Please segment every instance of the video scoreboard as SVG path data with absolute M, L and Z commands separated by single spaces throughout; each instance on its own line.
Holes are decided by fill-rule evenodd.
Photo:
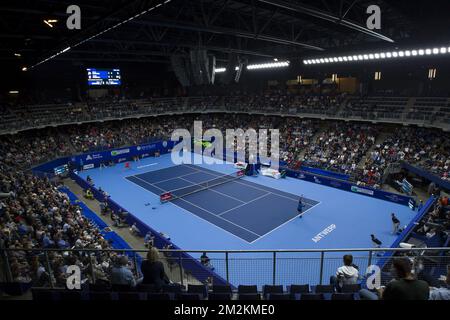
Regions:
M 121 85 L 121 78 L 120 69 L 105 69 L 87 68 L 88 82 L 88 86 L 117 86 Z

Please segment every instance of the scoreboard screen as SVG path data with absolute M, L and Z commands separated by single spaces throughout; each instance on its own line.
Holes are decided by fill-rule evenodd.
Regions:
M 54 174 L 57 176 L 63 175 L 67 173 L 68 173 L 69 169 L 67 164 L 65 165 L 59 166 L 55 168 L 54 169 Z
M 105 69 L 87 68 L 88 82 L 88 86 L 117 86 L 121 85 L 121 80 L 120 69 Z

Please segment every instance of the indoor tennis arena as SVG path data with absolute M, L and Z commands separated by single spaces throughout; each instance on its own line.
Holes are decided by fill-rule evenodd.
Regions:
M 3 73 L 0 90 L 0 302 L 7 305 L 30 304 L 37 306 L 86 303 L 101 311 L 118 308 L 117 316 L 134 305 L 163 313 L 160 319 L 252 317 L 283 320 L 302 306 L 328 304 L 341 308 L 343 304 L 360 307 L 384 304 L 426 300 L 431 308 L 450 298 L 450 204 L 450 45 L 447 1 L 361 0 L 163 0 L 35 1 L 5 1 L 0 4 L 0 57 Z M 99 308 L 100 303 L 115 303 L 114 308 Z

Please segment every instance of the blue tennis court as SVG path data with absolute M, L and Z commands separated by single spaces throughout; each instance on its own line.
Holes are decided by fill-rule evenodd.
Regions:
M 248 242 L 252 243 L 299 216 L 297 209 L 298 202 L 301 195 L 296 195 L 251 182 L 246 180 L 235 178 L 236 174 L 227 175 L 195 165 L 179 165 L 177 166 L 125 177 L 126 179 L 157 195 L 167 192 L 177 194 L 177 192 L 183 193 L 188 192 L 186 196 L 174 199 L 171 203 Z M 304 213 L 320 203 L 317 201 L 302 197 Z M 212 181 L 212 186 L 205 189 L 203 186 L 207 186 Z M 200 191 L 196 192 L 201 187 Z
M 362 248 L 372 247 L 370 234 L 374 234 L 382 241 L 384 246 L 390 246 L 398 237 L 392 234 L 391 212 L 395 212 L 404 227 L 417 214 L 406 206 L 293 178 L 275 179 L 265 176 L 247 176 L 165 203 L 161 203 L 159 194 L 176 189 L 183 189 L 228 175 L 235 175 L 237 170 L 232 163 L 218 164 L 174 165 L 169 154 L 155 158 L 147 158 L 132 164 L 132 169 L 125 169 L 123 164 L 101 169 L 97 168 L 79 173 L 84 179 L 89 175 L 97 186 L 107 191 L 113 200 L 155 230 L 167 234 L 178 247 L 188 250 L 260 250 L 283 249 Z M 230 256 L 233 262 L 229 270 L 230 281 L 235 284 L 245 282 L 261 285 L 272 282 L 272 257 L 254 252 L 245 257 L 238 254 Z M 318 283 L 318 275 L 310 276 L 308 272 L 293 273 L 292 268 L 298 259 L 320 260 L 317 255 L 306 253 L 295 257 L 299 259 L 280 254 L 278 258 L 284 258 L 277 267 L 279 284 L 306 283 Z M 324 278 L 333 275 L 342 259 L 342 253 L 329 253 L 337 259 L 324 266 Z M 217 273 L 225 278 L 226 272 L 222 254 L 210 254 Z M 297 218 L 297 204 L 301 194 L 305 205 L 303 219 Z M 257 274 L 253 270 L 264 270 Z

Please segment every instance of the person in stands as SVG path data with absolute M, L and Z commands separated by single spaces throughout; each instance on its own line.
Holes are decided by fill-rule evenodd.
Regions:
M 94 196 L 91 190 L 92 189 L 86 189 L 85 195 L 84 195 L 86 199 L 93 200 L 94 198 Z
M 135 287 L 136 285 L 136 280 L 132 272 L 128 266 L 128 260 L 127 256 L 120 256 L 117 261 L 117 265 L 112 268 L 111 275 L 111 284 L 114 285 L 126 285 L 131 287 Z
M 352 284 L 356 284 L 359 278 L 359 271 L 357 266 L 353 264 L 353 255 L 343 255 L 343 261 L 344 265 L 338 268 L 335 275 L 330 278 L 330 284 L 334 285 L 337 291 L 341 293 L 343 285 Z
M 211 264 L 210 259 L 207 255 L 206 252 L 203 252 L 202 256 L 200 257 L 200 261 L 202 265 L 212 270 L 214 270 L 214 268 Z
M 142 262 L 141 267 L 141 272 L 143 276 L 142 284 L 151 284 L 155 285 L 155 289 L 158 291 L 165 285 L 171 283 L 167 275 L 166 275 L 164 266 L 162 262 L 160 261 L 159 252 L 155 247 L 151 247 L 147 254 L 147 259 Z
M 445 284 L 445 285 L 439 288 L 432 288 L 430 294 L 430 300 L 450 300 L 450 268 L 448 268 Z
M 361 299 L 366 300 L 429 300 L 430 290 L 428 283 L 422 280 L 417 280 L 412 271 L 412 263 L 408 257 L 398 257 L 393 260 L 393 265 L 391 271 L 392 276 L 395 278 L 384 287 L 377 288 L 375 293 L 366 289 L 360 289 L 360 295 Z

